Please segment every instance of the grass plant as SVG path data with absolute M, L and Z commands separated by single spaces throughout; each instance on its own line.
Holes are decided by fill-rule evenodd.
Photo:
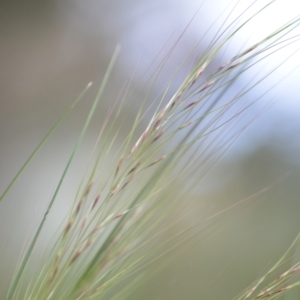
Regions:
M 123 140 L 119 135 L 123 124 L 121 112 L 125 102 L 130 100 L 130 93 L 125 93 L 111 107 L 102 125 L 96 144 L 66 220 L 57 228 L 58 232 L 43 257 L 42 267 L 34 273 L 27 271 L 34 262 L 34 251 L 45 224 L 95 112 L 115 63 L 120 49 L 116 49 L 95 100 L 42 220 L 25 251 L 13 277 L 6 300 L 25 299 L 61 300 L 98 299 L 132 299 L 132 293 L 163 266 L 187 248 L 195 235 L 203 234 L 223 215 L 234 206 L 227 208 L 188 225 L 182 221 L 188 211 L 193 209 L 189 191 L 197 191 L 198 183 L 250 124 L 255 118 L 242 122 L 246 118 L 249 108 L 261 99 L 246 99 L 247 93 L 266 78 L 269 74 L 264 74 L 245 84 L 230 99 L 223 96 L 240 77 L 267 57 L 300 40 L 298 35 L 293 36 L 293 30 L 300 24 L 300 17 L 293 19 L 274 32 L 215 67 L 228 45 L 245 26 L 270 5 L 273 0 L 252 16 L 243 20 L 243 14 L 229 25 L 224 24 L 198 60 L 194 64 L 173 93 L 177 73 L 181 71 L 182 65 L 167 84 L 159 100 L 153 100 L 147 96 L 138 103 L 140 107 L 129 133 Z M 234 299 L 274 299 L 280 297 L 287 291 L 300 285 L 297 275 L 300 269 L 299 262 L 290 267 L 286 266 L 289 256 L 299 237 L 294 242 L 280 260 L 246 290 Z M 36 149 L 0 197 L 2 201 L 35 155 L 83 96 L 91 85 L 84 90 Z M 135 137 L 141 125 L 149 117 L 149 111 L 153 114 L 137 141 Z M 156 81 L 164 65 L 164 60 L 151 77 L 152 83 Z M 189 57 L 197 56 L 196 47 Z M 117 139 L 119 147 L 114 151 Z M 281 274 L 282 267 L 287 267 Z

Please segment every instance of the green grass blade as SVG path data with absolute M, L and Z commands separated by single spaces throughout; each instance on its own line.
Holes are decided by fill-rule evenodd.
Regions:
M 7 300 L 12 300 L 21 278 L 24 272 L 26 267 L 34 248 L 38 238 L 46 220 L 49 213 L 52 207 L 60 189 L 64 179 L 72 162 L 77 151 L 85 135 L 87 129 L 90 123 L 96 108 L 103 93 L 106 85 L 119 52 L 120 47 L 118 46 L 116 49 L 114 54 L 111 60 L 103 80 L 95 100 L 90 111 L 83 128 L 76 144 L 69 159 L 62 175 L 52 198 L 43 217 L 43 218 L 38 227 L 31 243 L 29 247 L 13 282 L 10 288 L 7 296 Z
M 23 172 L 39 151 L 45 143 L 55 131 L 58 127 L 65 119 L 69 114 L 71 111 L 83 97 L 86 92 L 90 87 L 93 83 L 89 83 L 86 87 L 75 100 L 67 110 L 61 117 L 54 125 L 46 135 L 40 143 L 32 153 L 24 164 L 7 187 L 3 193 L 0 198 L 1 202 L 19 178 Z

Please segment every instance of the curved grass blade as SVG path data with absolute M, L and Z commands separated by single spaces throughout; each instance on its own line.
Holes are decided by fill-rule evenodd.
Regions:
M 65 119 L 69 114 L 71 111 L 78 103 L 83 97 L 92 84 L 92 82 L 90 82 L 75 100 L 70 106 L 67 110 L 54 125 L 46 135 L 40 143 L 32 153 L 24 164 L 9 184 L 3 193 L 0 198 L 1 202 L 19 178 L 23 172 L 39 151 L 45 143 L 55 131 L 58 127 Z
M 49 204 L 41 222 L 40 223 L 29 247 L 13 282 L 10 288 L 7 296 L 7 300 L 12 300 L 21 278 L 24 272 L 31 255 L 44 224 L 57 196 L 62 184 L 65 177 L 71 164 L 78 149 L 84 137 L 88 127 L 90 123 L 96 108 L 103 93 L 106 85 L 119 52 L 120 47 L 118 46 L 116 49 L 114 54 L 111 60 L 103 80 L 99 90 L 82 130 L 77 142 L 68 161 L 66 166 L 57 186 L 53 196 Z

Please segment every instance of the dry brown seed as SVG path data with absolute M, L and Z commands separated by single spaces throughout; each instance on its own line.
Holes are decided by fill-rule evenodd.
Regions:
M 279 289 L 268 293 L 267 290 L 258 295 L 255 299 L 261 299 L 270 297 L 283 292 L 291 288 L 293 286 L 290 286 L 282 288 Z
M 134 172 L 134 171 L 140 166 L 141 162 L 140 162 L 136 163 L 136 165 L 128 172 L 127 176 Z
M 224 64 L 220 67 L 218 69 L 216 73 L 219 72 L 225 68 L 229 63 L 230 62 L 228 62 Z
M 95 199 L 92 205 L 92 211 L 94 208 L 97 204 L 101 196 L 101 194 L 98 194 Z
M 298 271 L 299 269 L 300 271 L 300 265 L 297 266 L 290 270 L 284 273 L 280 276 L 279 277 L 277 280 L 281 280 L 281 279 L 290 275 Z
M 210 87 L 214 82 L 214 81 L 210 82 L 209 82 L 205 84 L 203 88 L 198 91 L 201 92 Z
M 158 140 L 165 132 L 163 129 L 152 141 L 151 143 L 152 143 Z
M 125 210 L 125 211 L 117 215 L 113 218 L 113 220 L 117 219 L 125 215 L 128 211 L 129 210 Z
M 121 190 L 125 188 L 134 177 L 134 174 L 132 174 L 129 178 L 123 185 L 120 189 Z
M 78 250 L 73 257 L 70 263 L 70 265 L 75 262 L 82 252 L 81 250 Z
M 254 50 L 254 49 L 258 47 L 258 44 L 256 44 L 254 45 L 248 49 L 241 53 L 239 57 L 243 56 Z
M 70 229 L 73 223 L 73 219 L 71 219 L 68 223 L 64 231 L 64 236 L 66 236 Z
M 86 189 L 83 197 L 85 198 L 89 193 L 93 185 L 93 182 L 90 182 Z
M 76 216 L 78 214 L 80 210 L 84 200 L 83 197 L 79 202 L 76 209 Z
M 165 159 L 166 156 L 163 156 L 159 158 L 158 159 L 151 163 L 147 166 L 145 167 L 147 168 L 154 165 L 158 163 L 164 159 Z
M 122 165 L 123 161 L 123 156 L 122 156 L 119 161 L 116 169 L 115 176 L 116 177 Z
M 149 129 L 147 128 L 144 132 L 141 137 L 141 141 L 144 141 L 146 139 Z
M 133 147 L 128 156 L 128 159 L 130 157 L 137 148 L 138 146 L 138 141 Z
M 193 77 L 189 80 L 188 81 L 185 85 L 183 89 L 185 90 L 189 88 L 193 85 L 196 80 L 197 79 Z
M 185 123 L 178 128 L 181 129 L 182 129 L 192 124 L 194 122 L 191 121 L 189 121 Z
M 51 283 L 55 277 L 58 271 L 58 266 L 56 266 L 54 270 L 53 271 L 53 272 L 50 277 L 49 282 L 50 285 Z
M 164 108 L 161 112 L 157 120 L 154 124 L 153 126 L 153 130 L 155 131 L 161 126 L 159 126 L 162 120 L 163 119 L 168 108 L 171 104 L 170 101 Z
M 179 93 L 176 97 L 172 102 L 171 107 L 170 105 L 170 110 L 173 109 L 173 108 L 179 99 L 182 94 L 183 93 Z
M 200 68 L 197 73 L 196 76 L 197 79 L 199 79 L 199 78 L 202 74 L 204 70 L 203 68 Z
M 186 106 L 183 110 L 185 110 L 197 104 L 199 102 L 195 101 L 191 103 Z
M 153 126 L 154 131 L 156 131 L 159 127 L 159 125 L 162 119 L 158 119 Z
M 234 64 L 227 69 L 227 71 L 228 71 L 236 67 L 242 63 L 240 62 L 238 62 Z

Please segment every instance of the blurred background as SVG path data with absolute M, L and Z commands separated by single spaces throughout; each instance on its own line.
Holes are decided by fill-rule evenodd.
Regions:
M 64 217 L 70 200 L 86 164 L 88 155 L 92 148 L 108 110 L 118 97 L 125 83 L 131 81 L 133 105 L 125 104 L 124 114 L 128 120 L 128 128 L 123 129 L 126 135 L 139 107 L 139 101 L 148 91 L 146 70 L 157 67 L 171 47 L 184 32 L 171 56 L 151 90 L 150 98 L 157 96 L 179 65 L 196 45 L 201 55 L 237 2 L 221 0 L 201 1 L 184 0 L 122 1 L 63 1 L 45 0 L 41 1 L 9 1 L 0 5 L 0 192 L 2 193 L 24 162 L 51 127 L 88 83 L 95 82 L 87 95 L 60 129 L 49 141 L 0 206 L 0 234 L 1 238 L 0 255 L 0 298 L 4 299 L 11 277 L 25 240 L 40 219 L 63 170 L 116 46 L 121 44 L 121 51 L 103 99 L 81 149 L 62 190 L 47 230 L 56 225 L 56 221 Z M 300 60 L 299 41 L 268 58 L 255 69 L 242 77 L 245 83 L 262 72 L 266 74 L 284 62 L 282 66 L 262 83 L 254 88 L 246 97 L 256 99 L 272 88 L 249 111 L 250 118 L 260 115 L 247 130 L 223 157 L 205 179 L 201 195 L 194 195 L 196 212 L 205 203 L 207 207 L 214 205 L 227 207 L 268 187 L 266 191 L 255 198 L 250 206 L 243 206 L 230 215 L 230 220 L 204 240 L 195 238 L 194 246 L 175 259 L 171 265 L 152 279 L 136 293 L 135 299 L 231 299 L 251 283 L 270 264 L 275 262 L 290 244 L 300 229 L 300 184 L 300 163 L 299 158 L 300 140 L 299 64 Z M 300 13 L 300 8 L 297 0 L 277 1 L 229 44 L 223 56 L 228 59 L 237 54 L 241 48 L 255 43 Z M 261 1 L 253 6 L 247 1 L 240 1 L 227 21 L 228 25 L 246 9 L 248 17 L 269 2 Z M 233 94 L 244 82 L 238 81 L 229 92 Z M 187 73 L 184 67 L 178 77 L 178 85 Z M 271 102 L 271 106 L 261 114 L 260 110 Z M 192 64 L 195 56 L 188 58 L 188 63 Z M 148 124 L 146 118 L 141 130 Z M 46 245 L 49 237 L 44 234 Z M 220 66 L 212 65 L 212 71 Z M 299 34 L 299 28 L 293 34 Z

